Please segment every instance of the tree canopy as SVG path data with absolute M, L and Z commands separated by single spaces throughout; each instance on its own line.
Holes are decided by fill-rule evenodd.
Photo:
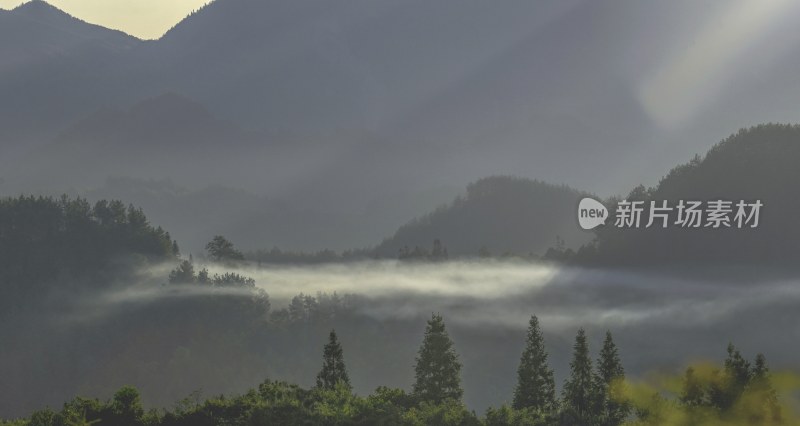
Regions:
M 101 200 L 92 205 L 84 198 L 19 196 L 15 198 L 0 199 L 0 312 L 8 312 L 9 307 L 23 305 L 23 300 L 34 304 L 48 292 L 58 288 L 57 283 L 69 280 L 72 286 L 94 287 L 107 284 L 129 262 L 158 262 L 175 258 L 176 242 L 161 227 L 152 227 L 142 210 L 117 200 L 111 201 Z
M 324 346 L 323 357 L 323 366 L 316 379 L 317 387 L 322 389 L 333 390 L 340 386 L 344 386 L 347 390 L 351 389 L 350 381 L 344 361 L 343 350 L 338 340 L 335 330 L 331 330 L 329 337 L 329 342 Z
M 221 235 L 216 235 L 205 247 L 211 259 L 220 262 L 240 261 L 245 259 L 243 253 L 236 249 L 235 250 L 234 244 Z
M 555 393 L 555 383 L 552 369 L 548 366 L 547 361 L 548 357 L 538 319 L 535 315 L 530 318 L 526 341 L 526 345 L 521 357 L 520 364 L 517 371 L 517 385 L 514 391 L 513 400 L 513 408 L 518 409 L 528 408 L 542 412 L 548 412 L 556 408 Z
M 442 315 L 434 314 L 427 324 L 423 340 L 416 359 L 415 374 L 415 382 L 413 388 L 413 393 L 418 400 L 439 403 L 447 399 L 460 400 L 463 394 L 460 375 L 461 366 L 452 341 L 447 333 Z

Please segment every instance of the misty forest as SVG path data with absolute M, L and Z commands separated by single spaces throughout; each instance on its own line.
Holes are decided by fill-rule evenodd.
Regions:
M 191 12 L 156 39 L 146 40 L 83 19 L 42 0 L 1 2 L 0 31 L 0 426 L 447 425 L 587 426 L 800 425 L 800 197 L 800 115 L 798 5 L 772 0 L 641 2 L 594 1 L 256 0 L 214 0 Z M 757 226 L 683 227 L 677 209 L 662 216 L 665 226 L 615 227 L 624 203 L 677 205 L 685 200 L 756 201 L 762 206 Z M 606 223 L 588 231 L 579 226 L 578 203 L 587 196 L 608 207 Z M 645 208 L 643 224 L 657 216 Z

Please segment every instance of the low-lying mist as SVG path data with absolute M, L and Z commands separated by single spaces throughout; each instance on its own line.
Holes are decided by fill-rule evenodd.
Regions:
M 208 268 L 210 275 L 232 272 L 256 279 L 256 289 L 167 284 L 171 264 L 148 268 L 138 284 L 79 297 L 37 322 L 12 321 L 3 333 L 19 344 L 0 349 L 0 363 L 6 386 L 17 386 L 14 398 L 0 405 L 0 414 L 13 415 L 47 404 L 56 404 L 77 394 L 105 398 L 123 384 L 138 386 L 149 406 L 168 406 L 197 389 L 207 394 L 239 392 L 268 377 L 311 386 L 321 363 L 321 352 L 328 330 L 337 328 L 356 393 L 368 394 L 381 385 L 410 389 L 416 352 L 430 313 L 442 313 L 460 356 L 466 404 L 478 411 L 510 400 L 529 315 L 539 318 L 559 385 L 567 374 L 575 332 L 581 327 L 587 330 L 594 359 L 606 329 L 612 332 L 628 375 L 634 379 L 654 370 L 677 373 L 690 362 L 721 360 L 730 341 L 751 358 L 761 351 L 775 370 L 797 370 L 796 354 L 800 345 L 800 286 L 794 276 L 749 268 L 707 268 L 695 271 L 592 269 L 520 261 L 478 260 L 438 262 L 371 261 L 309 266 L 231 266 L 195 264 L 195 269 Z M 300 304 L 316 303 L 316 314 L 292 320 L 288 308 L 299 293 L 308 296 Z M 45 396 L 38 393 L 45 385 L 51 390 Z
M 354 296 L 359 302 L 352 305 L 358 313 L 379 321 L 423 320 L 433 313 L 441 313 L 449 324 L 458 329 L 504 330 L 523 332 L 532 313 L 538 316 L 544 330 L 560 339 L 570 340 L 579 327 L 586 328 L 598 341 L 605 330 L 611 330 L 622 343 L 623 352 L 633 364 L 653 365 L 654 357 L 668 367 L 698 358 L 719 357 L 729 340 L 744 348 L 763 352 L 776 362 L 791 364 L 794 351 L 787 348 L 787 333 L 800 338 L 800 328 L 784 326 L 800 319 L 800 286 L 797 279 L 778 274 L 771 278 L 749 278 L 737 268 L 708 268 L 698 271 L 595 269 L 518 261 L 480 261 L 420 262 L 380 261 L 294 266 L 240 266 L 207 265 L 210 275 L 233 272 L 256 279 L 256 287 L 269 295 L 273 310 L 286 307 L 296 295 L 334 294 Z M 129 289 L 107 294 L 99 300 L 100 305 L 152 301 L 160 299 L 209 295 L 250 295 L 248 291 L 237 289 L 205 289 L 194 286 L 169 286 L 167 292 L 162 288 Z M 151 281 L 167 275 L 171 264 L 150 269 Z
M 387 261 L 313 266 L 278 266 L 233 268 L 235 272 L 255 278 L 258 287 L 269 293 L 275 307 L 285 306 L 292 297 L 300 293 L 313 295 L 319 292 L 358 295 L 370 300 L 361 311 L 378 319 L 403 319 L 427 317 L 433 312 L 442 313 L 450 323 L 471 327 L 504 327 L 523 330 L 531 313 L 539 317 L 544 329 L 556 333 L 572 333 L 580 327 L 591 329 L 608 329 L 622 333 L 641 329 L 681 331 L 691 334 L 720 327 L 725 329 L 751 315 L 793 315 L 793 308 L 800 306 L 800 287 L 798 280 L 778 275 L 774 278 L 746 278 L 739 270 L 720 268 L 679 274 L 664 271 L 611 269 L 592 269 L 513 261 L 457 261 L 438 263 L 423 263 Z M 776 329 L 769 321 L 757 320 L 744 329 L 734 327 L 736 334 L 715 336 L 724 344 L 727 340 L 752 339 Z M 209 268 L 211 273 L 221 273 L 232 269 L 215 266 Z M 746 334 L 752 328 L 756 335 Z

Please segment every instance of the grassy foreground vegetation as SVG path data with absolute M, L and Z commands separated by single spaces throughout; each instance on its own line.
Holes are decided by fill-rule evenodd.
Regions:
M 120 389 L 107 401 L 82 397 L 64 403 L 60 410 L 46 409 L 34 412 L 27 418 L 0 422 L 1 426 L 68 426 L 101 425 L 137 426 L 298 425 L 483 425 L 500 426 L 523 425 L 540 426 L 685 425 L 793 425 L 799 422 L 793 398 L 800 388 L 800 378 L 790 374 L 771 374 L 761 353 L 750 364 L 733 345 L 728 345 L 728 355 L 721 367 L 710 364 L 700 364 L 688 367 L 682 376 L 658 375 L 639 381 L 627 380 L 611 332 L 607 334 L 596 362 L 590 358 L 586 335 L 581 328 L 575 339 L 569 376 L 562 387 L 560 398 L 556 397 L 555 383 L 537 318 L 531 317 L 525 346 L 518 369 L 518 379 L 511 404 L 489 409 L 481 416 L 462 403 L 461 364 L 441 316 L 434 314 L 429 321 L 416 361 L 413 391 L 380 386 L 369 396 L 360 396 L 353 393 L 345 363 L 344 351 L 334 330 L 323 350 L 323 362 L 314 387 L 307 389 L 282 381 L 266 380 L 257 387 L 239 395 L 214 397 L 202 400 L 197 392 L 178 402 L 170 409 L 144 409 L 137 388 L 126 386 Z

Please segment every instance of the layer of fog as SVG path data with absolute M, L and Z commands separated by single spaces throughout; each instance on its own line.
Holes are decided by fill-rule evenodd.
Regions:
M 701 271 L 639 271 L 569 267 L 523 262 L 486 261 L 431 263 L 407 263 L 395 261 L 375 261 L 358 263 L 309 266 L 224 267 L 208 266 L 211 274 L 233 271 L 254 278 L 258 287 L 269 294 L 273 310 L 287 307 L 293 297 L 301 293 L 314 296 L 321 293 L 359 296 L 355 307 L 360 313 L 381 321 L 422 320 L 434 312 L 444 315 L 448 324 L 459 329 L 521 333 L 532 313 L 538 315 L 545 333 L 568 342 L 578 328 L 585 327 L 598 342 L 605 330 L 612 330 L 627 356 L 636 364 L 674 366 L 699 358 L 718 358 L 730 340 L 752 352 L 763 352 L 782 366 L 793 367 L 794 343 L 800 335 L 797 324 L 800 319 L 800 285 L 793 277 L 748 269 L 705 269 Z M 148 301 L 160 297 L 187 297 L 221 291 L 165 287 L 170 290 L 130 290 L 105 296 L 101 305 Z M 152 271 L 154 278 L 167 276 L 168 265 Z
M 438 312 L 446 313 L 450 320 L 460 323 L 524 328 L 531 313 L 536 313 L 550 330 L 567 330 L 589 325 L 612 328 L 658 324 L 668 321 L 674 325 L 687 327 L 725 321 L 742 311 L 800 298 L 800 288 L 795 281 L 781 279 L 759 282 L 705 278 L 693 279 L 657 273 L 563 267 L 544 264 L 489 261 L 485 262 L 405 263 L 393 261 L 333 265 L 254 268 L 244 268 L 236 272 L 255 278 L 258 286 L 268 292 L 273 299 L 283 303 L 300 292 L 313 295 L 318 292 L 364 295 L 372 301 L 368 312 L 378 317 L 413 317 Z M 222 272 L 226 268 L 212 267 L 211 272 Z
M 795 276 L 753 267 L 653 270 L 592 269 L 509 261 L 418 263 L 384 261 L 308 266 L 231 267 L 207 265 L 196 259 L 195 270 L 208 266 L 211 275 L 232 272 L 255 278 L 257 289 L 269 294 L 271 312 L 286 308 L 296 295 L 339 294 L 347 314 L 307 322 L 263 324 L 250 323 L 249 312 L 239 312 L 235 297 L 253 298 L 253 289 L 168 284 L 171 263 L 147 269 L 137 285 L 125 285 L 113 290 L 60 297 L 52 309 L 44 309 L 30 317 L 12 318 L 5 328 L 12 346 L 0 354 L 0 372 L 8 379 L 7 388 L 21 389 L 14 398 L 0 405 L 0 415 L 17 416 L 46 405 L 55 406 L 77 394 L 104 398 L 127 383 L 139 387 L 149 407 L 167 407 L 193 390 L 201 389 L 209 395 L 242 392 L 268 377 L 312 387 L 319 368 L 321 349 L 331 327 L 340 335 L 355 391 L 365 396 L 381 385 L 411 389 L 414 360 L 427 320 L 433 312 L 442 313 L 461 360 L 465 402 L 478 412 L 510 400 L 530 314 L 538 315 L 559 387 L 568 373 L 574 336 L 579 326 L 587 329 L 592 357 L 596 357 L 606 329 L 612 331 L 628 375 L 639 378 L 654 370 L 681 371 L 687 363 L 703 360 L 720 362 L 729 341 L 735 343 L 749 359 L 763 351 L 772 370 L 800 369 L 796 357 L 800 335 L 800 287 Z M 54 390 L 44 398 L 40 392 L 45 384 Z M 216 294 L 226 303 L 210 303 Z M 49 365 L 49 373 L 41 374 L 41 365 Z

